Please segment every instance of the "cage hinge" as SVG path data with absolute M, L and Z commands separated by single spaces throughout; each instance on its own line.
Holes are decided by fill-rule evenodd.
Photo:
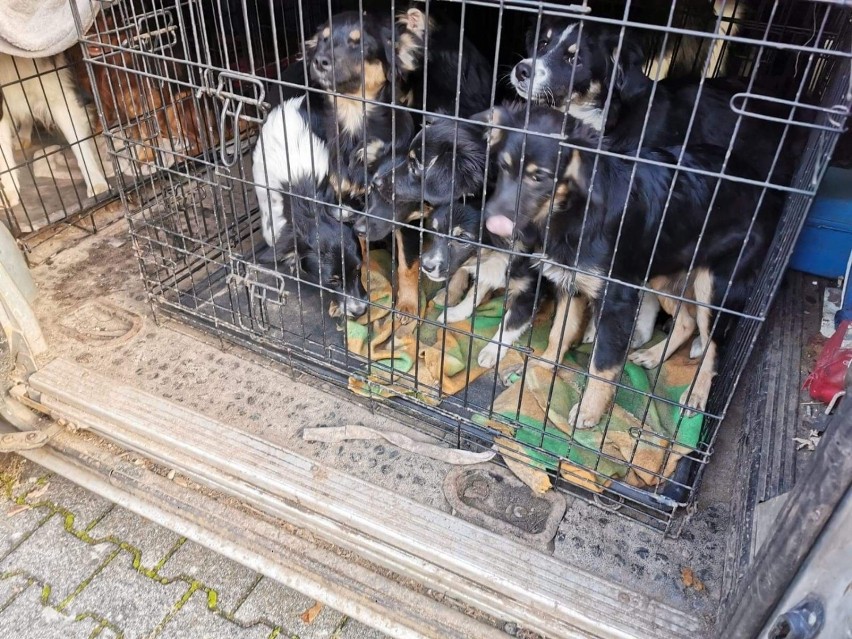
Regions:
M 225 167 L 232 167 L 242 155 L 242 137 L 255 125 L 262 125 L 271 106 L 264 101 L 265 89 L 261 79 L 250 75 L 229 71 L 207 69 L 204 73 L 204 86 L 198 89 L 199 96 L 204 95 L 214 97 L 222 103 L 219 120 L 220 160 Z
M 29 431 L 25 432 L 7 433 L 0 436 L 0 453 L 7 453 L 33 449 L 43 446 L 48 441 L 48 435 L 42 431 Z

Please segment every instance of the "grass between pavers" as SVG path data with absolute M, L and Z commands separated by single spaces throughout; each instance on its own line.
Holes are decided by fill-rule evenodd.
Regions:
M 41 587 L 41 602 L 43 606 L 50 607 L 62 614 L 75 598 L 80 595 L 107 565 L 124 551 L 132 556 L 132 570 L 164 586 L 179 582 L 187 583 L 188 588 L 174 604 L 171 609 L 149 634 L 152 638 L 158 636 L 196 592 L 203 592 L 206 596 L 209 611 L 244 629 L 265 625 L 269 630 L 268 639 L 300 639 L 268 619 L 260 619 L 248 624 L 242 623 L 235 618 L 235 614 L 261 580 L 260 576 L 239 600 L 232 611 L 226 611 L 219 608 L 217 591 L 185 573 L 170 578 L 162 577 L 159 572 L 186 541 L 185 537 L 180 538 L 152 568 L 145 568 L 141 563 L 142 553 L 139 548 L 112 535 L 97 537 L 89 534 L 115 506 L 111 506 L 102 514 L 78 528 L 76 515 L 68 509 L 42 496 L 30 502 L 26 496 L 49 481 L 52 475 L 48 473 L 40 477 L 23 494 L 15 495 L 20 473 L 20 465 L 16 460 L 0 471 L 0 491 L 13 504 L 29 506 L 34 509 L 45 509 L 47 513 L 34 529 L 25 535 L 5 554 L 0 557 L 0 562 L 12 554 L 50 519 L 55 516 L 62 517 L 65 531 L 87 544 L 96 545 L 104 543 L 112 544 L 116 547 L 97 568 L 80 583 L 74 591 L 58 604 L 50 604 L 51 585 L 21 570 L 0 572 L 0 581 L 16 577 L 24 577 L 27 585 L 0 606 L 0 622 L 3 613 L 17 597 L 34 585 Z M 88 638 L 97 639 L 104 630 L 109 630 L 119 639 L 124 637 L 123 630 L 98 611 L 84 611 L 74 616 L 74 621 L 92 619 L 98 623 Z M 333 631 L 330 639 L 336 639 L 347 625 L 349 618 L 344 616 Z

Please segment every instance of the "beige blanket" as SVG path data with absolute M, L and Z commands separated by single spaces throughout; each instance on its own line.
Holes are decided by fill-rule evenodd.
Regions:
M 1 0 L 0 5 L 0 52 L 15 56 L 31 58 L 47 57 L 65 51 L 78 41 L 78 31 L 72 11 L 72 3 L 76 4 L 79 12 L 82 33 L 86 33 L 91 26 L 102 2 L 95 0 Z

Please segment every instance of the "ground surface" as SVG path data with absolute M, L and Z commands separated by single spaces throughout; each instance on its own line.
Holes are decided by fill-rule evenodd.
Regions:
M 325 607 L 311 624 L 302 623 L 299 616 L 315 603 L 55 477 L 44 477 L 35 466 L 4 474 L 0 507 L 0 637 L 177 637 L 238 639 L 260 637 L 366 637 L 379 635 Z M 51 350 L 49 359 L 62 357 L 140 390 L 150 392 L 279 444 L 299 454 L 372 483 L 389 488 L 428 507 L 449 511 L 442 488 L 449 466 L 374 442 L 352 442 L 342 445 L 303 441 L 301 431 L 308 426 L 350 423 L 414 434 L 407 426 L 359 404 L 310 377 L 292 375 L 216 338 L 201 341 L 180 323 L 154 320 L 140 280 L 138 264 L 123 221 L 41 263 L 33 270 L 41 293 L 36 309 Z M 711 621 L 741 567 L 731 560 L 735 527 L 742 524 L 737 505 L 741 472 L 754 462 L 749 450 L 765 448 L 759 439 L 744 436 L 745 383 L 714 447 L 694 512 L 683 521 L 683 534 L 675 540 L 578 499 L 571 499 L 555 539 L 553 554 L 567 565 L 612 580 Z M 795 480 L 792 472 L 785 489 Z
M 133 639 L 137 638 L 188 639 L 378 639 L 384 635 L 273 581 L 99 497 L 16 456 L 0 454 L 0 637 L 7 639 Z M 309 624 L 302 619 L 315 614 Z

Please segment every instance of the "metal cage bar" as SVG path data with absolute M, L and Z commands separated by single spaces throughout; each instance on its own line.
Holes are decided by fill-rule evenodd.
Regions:
M 318 3 L 241 0 L 210 4 L 194 0 L 123 0 L 102 3 L 101 19 L 81 39 L 105 135 L 122 178 L 121 187 L 143 280 L 155 310 L 187 321 L 393 407 L 450 434 L 457 446 L 481 451 L 497 445 L 505 457 L 537 466 L 555 486 L 657 528 L 676 533 L 678 513 L 692 504 L 718 430 L 786 267 L 794 243 L 851 106 L 849 7 L 829 3 L 720 0 L 709 16 L 706 4 L 681 0 L 658 11 L 642 0 L 562 5 L 534 0 L 431 0 L 417 5 L 359 0 Z M 602 316 L 613 294 L 655 302 L 669 309 L 673 326 L 659 344 L 666 353 L 680 321 L 707 324 L 684 396 L 672 396 L 662 368 L 648 372 L 646 388 L 621 373 L 634 365 L 625 349 L 614 374 L 588 369 L 580 357 L 558 362 L 535 346 L 536 327 L 554 322 L 559 354 L 577 287 Z M 547 253 L 553 242 L 565 242 L 562 178 L 554 177 L 538 211 L 536 239 L 496 240 L 482 214 L 498 196 L 501 141 L 520 139 L 513 180 L 522 184 L 541 145 L 556 145 L 549 174 L 575 161 L 591 165 L 582 201 L 571 209 L 580 221 L 577 247 L 570 262 Z M 509 291 L 485 306 L 473 302 L 467 323 L 449 325 L 432 298 L 422 259 L 443 244 L 467 251 L 468 295 L 475 302 L 490 288 Z M 714 247 L 713 218 L 733 190 L 754 194 L 719 294 L 704 299 L 696 290 Z M 564 425 L 565 380 L 577 380 L 579 397 L 598 382 L 637 405 L 621 446 L 615 408 L 606 408 L 596 442 L 573 424 Z M 672 251 L 663 227 L 683 213 L 684 184 L 707 188 L 692 247 L 676 283 L 660 287 L 656 263 Z M 618 264 L 633 251 L 630 220 L 651 175 L 663 181 L 646 263 L 628 273 Z M 611 251 L 591 268 L 580 258 L 602 213 L 594 189 L 624 189 Z M 535 77 L 522 89 L 509 86 L 520 54 L 534 75 L 570 37 L 574 49 L 565 53 L 565 102 L 550 89 L 534 95 Z M 779 217 L 747 300 L 737 307 L 729 300 L 769 208 Z M 767 172 L 740 171 L 743 139 L 757 125 L 781 131 L 765 156 Z M 709 145 L 703 103 L 716 97 L 733 122 L 728 138 Z M 682 144 L 661 143 L 659 107 L 669 100 L 685 112 Z M 723 345 L 707 405 L 687 404 L 705 361 L 713 362 L 716 341 Z M 437 196 L 425 181 L 427 151 L 443 141 L 447 168 Z M 517 362 L 511 374 L 479 367 L 478 352 L 489 346 Z M 531 292 L 529 330 L 519 335 L 509 319 L 526 290 Z M 524 224 L 530 199 L 519 185 L 513 195 L 512 225 Z M 477 112 L 463 107 L 475 82 L 470 65 L 478 65 L 484 82 Z M 629 73 L 641 74 L 646 102 L 630 102 L 624 84 Z M 388 222 L 387 240 L 357 239 L 354 229 Z M 612 142 L 631 110 L 639 123 L 629 144 Z M 637 301 L 621 324 L 629 336 L 639 331 L 643 307 Z M 381 211 L 379 177 L 390 182 L 389 214 Z M 533 425 L 524 412 L 531 398 L 541 403 L 541 420 Z M 652 424 L 659 410 L 674 413 L 668 432 Z M 418 194 L 406 200 L 399 189 L 415 174 Z M 612 33 L 610 51 L 581 48 Z M 444 193 L 451 203 L 442 226 L 435 219 Z M 589 96 L 588 68 L 598 66 L 596 95 Z M 782 172 L 792 148 L 799 149 L 792 176 Z M 506 100 L 514 101 L 517 118 L 502 122 Z M 267 229 L 274 207 L 281 207 L 279 231 Z M 708 145 L 719 163 L 694 160 Z M 590 361 L 610 343 L 594 337 Z M 572 296 L 552 289 L 556 271 Z M 458 192 L 472 172 L 479 187 Z M 544 115 L 536 100 L 562 109 Z M 549 131 L 539 126 L 543 116 L 558 121 Z M 466 164 L 483 146 L 484 163 Z M 597 289 L 593 298 L 581 287 L 592 279 Z M 597 106 L 576 111 L 584 95 Z M 466 214 L 480 217 L 467 232 Z M 450 364 L 458 369 L 456 379 L 443 373 Z M 364 313 L 345 314 L 365 301 Z M 688 101 L 675 91 L 688 86 Z M 484 336 L 483 321 L 496 331 Z

